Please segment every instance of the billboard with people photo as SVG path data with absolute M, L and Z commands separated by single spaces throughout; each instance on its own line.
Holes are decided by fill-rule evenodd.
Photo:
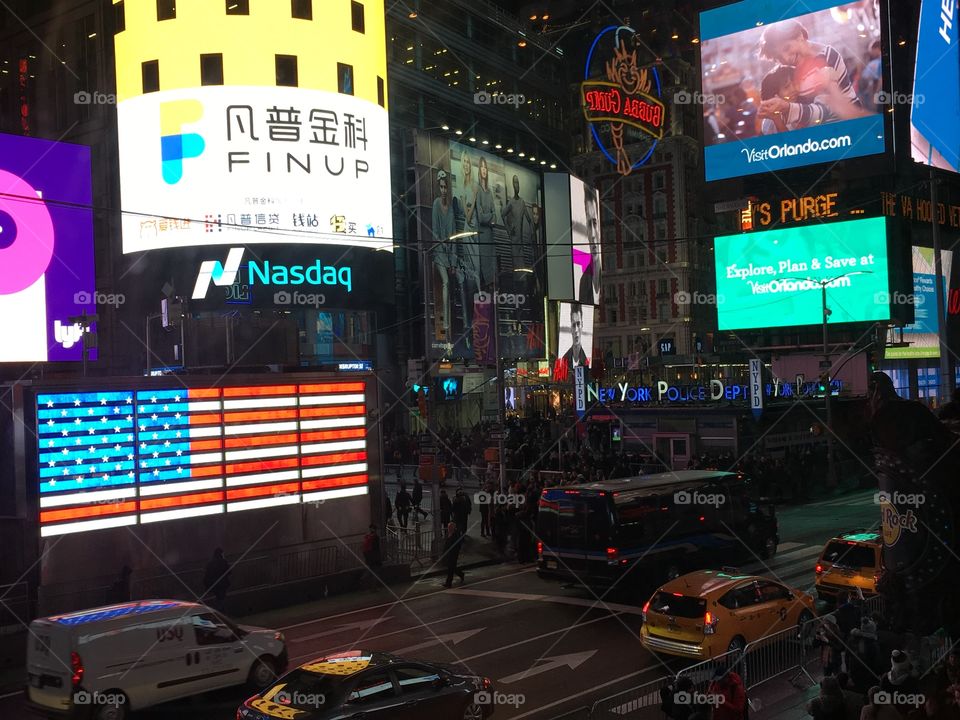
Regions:
M 581 366 L 590 368 L 592 357 L 595 307 L 577 302 L 570 303 L 559 303 L 557 358 L 554 368 L 554 380 L 563 381 L 572 378 L 574 369 Z
M 543 323 L 544 265 L 541 174 L 503 160 L 496 155 L 441 138 L 418 134 L 416 145 L 417 187 L 419 213 L 418 235 L 428 263 L 425 274 L 432 355 L 436 358 L 472 359 L 482 363 L 494 361 L 492 326 L 498 324 L 500 355 L 514 359 L 544 357 Z
M 882 153 L 885 149 L 883 113 L 889 100 L 883 89 L 883 46 L 879 0 L 862 0 L 840 4 L 833 0 L 811 0 L 801 4 L 771 3 L 767 0 L 748 0 L 701 13 L 702 76 L 706 180 L 718 180 Z

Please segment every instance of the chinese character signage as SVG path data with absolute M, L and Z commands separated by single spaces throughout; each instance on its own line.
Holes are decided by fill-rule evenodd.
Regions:
M 323 17 L 310 22 L 290 17 L 290 3 L 255 3 L 249 15 L 225 17 L 222 3 L 179 3 L 175 19 L 158 23 L 153 1 L 129 0 L 125 4 L 125 29 L 116 35 L 117 105 L 124 253 L 202 245 L 248 245 L 254 243 L 304 243 L 392 248 L 389 134 L 385 92 L 385 44 L 382 2 L 369 2 L 359 9 L 367 17 L 363 33 L 352 30 L 351 3 L 340 0 L 324 2 Z M 195 55 L 207 51 L 210 24 L 223 27 L 217 43 L 218 55 Z M 220 70 L 213 82 L 200 67 L 217 61 Z

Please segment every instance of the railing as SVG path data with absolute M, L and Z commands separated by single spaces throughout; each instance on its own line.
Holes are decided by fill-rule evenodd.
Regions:
M 236 561 L 230 566 L 230 594 L 234 595 L 357 569 L 363 567 L 362 540 L 355 535 L 344 539 L 332 540 L 311 546 L 301 546 L 252 555 Z M 206 562 L 193 562 L 170 567 L 163 572 L 156 570 L 143 574 L 133 573 L 130 584 L 130 598 L 135 599 L 162 597 L 194 601 L 204 596 L 204 579 Z M 69 583 L 45 586 L 40 589 L 38 601 L 39 613 L 43 615 L 71 611 L 105 604 L 118 599 L 112 589 L 115 576 L 100 576 L 89 579 L 83 583 Z
M 589 716 L 591 720 L 611 720 L 625 717 L 641 719 L 665 717 L 660 710 L 661 700 L 661 690 L 669 686 L 674 682 L 674 678 L 667 676 L 640 685 L 630 689 L 607 697 L 595 702 L 591 708 Z

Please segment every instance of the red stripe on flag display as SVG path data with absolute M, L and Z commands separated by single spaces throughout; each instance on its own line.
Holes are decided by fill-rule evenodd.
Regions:
M 362 485 L 368 483 L 368 475 L 364 474 L 358 474 L 356 475 L 351 475 L 313 480 L 305 480 L 301 483 L 303 492 L 315 490 L 358 485 Z
M 199 493 L 192 495 L 180 495 L 169 497 L 160 497 L 140 500 L 140 507 L 142 511 L 185 506 L 197 504 L 223 502 L 224 498 L 223 490 L 214 492 Z
M 302 458 L 302 466 L 328 465 L 337 465 L 362 461 L 366 461 L 367 457 L 366 451 L 359 452 L 339 453 L 306 457 Z
M 293 482 L 294 483 L 273 484 L 251 487 L 247 487 L 227 490 L 227 500 L 232 500 L 284 494 L 294 494 L 299 492 L 299 483 Z
M 328 417 L 336 417 L 362 415 L 366 412 L 364 406 L 354 405 L 352 406 L 342 406 L 301 408 L 301 418 Z
M 365 391 L 365 382 L 354 382 L 350 383 L 332 383 L 310 384 L 300 385 L 300 395 L 323 394 L 336 393 L 340 392 L 345 393 L 357 393 Z
M 313 442 L 326 440 L 351 439 L 365 438 L 367 432 L 365 428 L 357 428 L 355 429 L 319 431 L 304 432 L 300 434 L 303 442 L 311 441 Z
M 41 523 L 62 522 L 62 521 L 119 514 L 136 511 L 137 505 L 135 501 L 84 506 L 68 509 L 43 511 L 39 514 Z
M 229 387 L 223 389 L 223 398 L 252 397 L 274 395 L 287 395 L 292 396 L 296 394 L 297 390 L 296 385 L 281 385 L 277 386 L 241 387 Z

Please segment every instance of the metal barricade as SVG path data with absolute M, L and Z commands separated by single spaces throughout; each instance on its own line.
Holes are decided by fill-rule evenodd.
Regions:
M 744 673 L 743 664 L 743 654 L 741 650 L 731 650 L 717 656 L 680 670 L 675 677 L 678 682 L 681 678 L 688 678 L 693 684 L 696 693 L 705 693 L 715 673 L 718 669 L 733 670 L 743 677 Z
M 627 717 L 638 720 L 660 720 L 665 716 L 660 709 L 661 703 L 661 690 L 673 684 L 674 678 L 666 676 L 596 701 L 591 708 L 589 716 L 591 720 L 609 720 Z
M 753 689 L 764 683 L 788 673 L 794 673 L 790 680 L 793 684 L 801 675 L 805 675 L 811 682 L 815 682 L 807 671 L 808 654 L 813 642 L 810 625 L 814 620 L 797 627 L 791 627 L 747 644 L 744 651 L 745 684 L 748 690 Z

